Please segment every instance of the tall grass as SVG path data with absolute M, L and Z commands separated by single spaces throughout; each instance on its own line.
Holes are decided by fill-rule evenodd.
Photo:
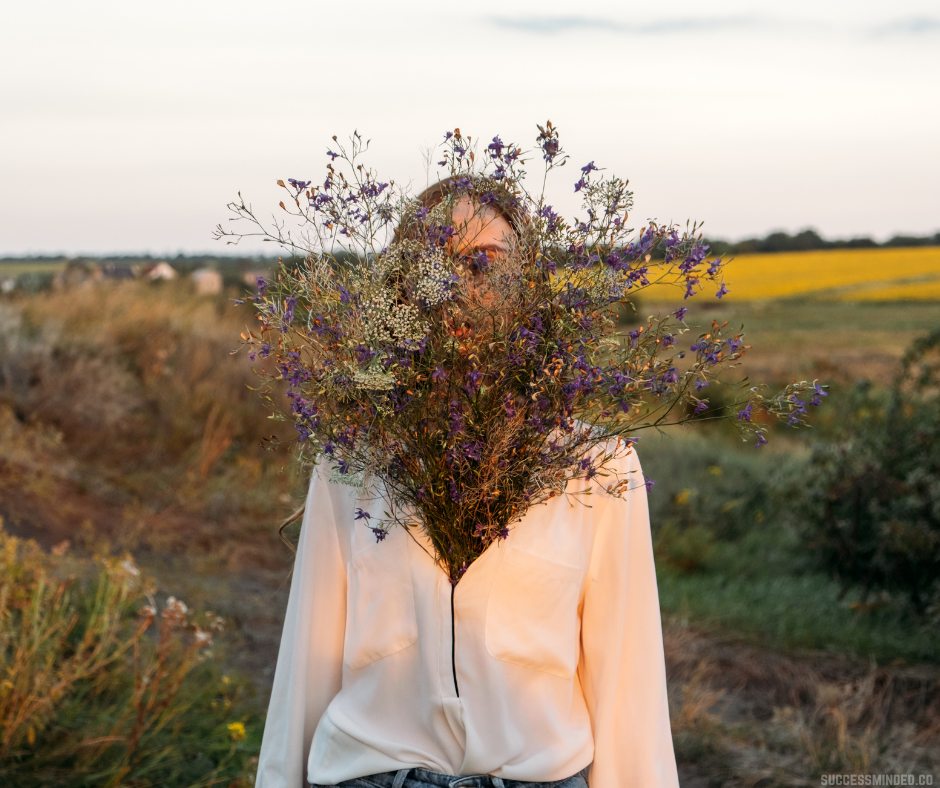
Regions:
M 276 521 L 276 503 L 296 490 L 300 477 L 285 455 L 258 449 L 263 437 L 292 437 L 279 423 L 265 420 L 267 413 L 254 387 L 260 383 L 244 353 L 239 353 L 240 334 L 254 319 L 250 310 L 233 304 L 236 289 L 219 297 L 197 296 L 186 283 L 130 281 L 48 292 L 0 302 L 0 402 L 20 425 L 54 432 L 60 439 L 59 461 L 72 460 L 68 475 L 87 487 L 103 490 L 119 505 L 143 502 L 149 510 L 191 515 L 232 526 L 252 520 Z
M 0 527 L 0 784 L 10 788 L 21 786 L 144 786 L 246 784 L 258 741 L 258 722 L 240 707 L 243 690 L 220 678 L 211 664 L 213 638 L 222 631 L 222 622 L 214 613 L 193 614 L 182 601 L 170 598 L 161 605 L 155 600 L 155 590 L 129 556 L 83 560 L 70 556 L 64 546 L 48 554 L 31 542 L 8 536 Z

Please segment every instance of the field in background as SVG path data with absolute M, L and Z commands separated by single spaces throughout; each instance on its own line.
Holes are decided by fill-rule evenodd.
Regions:
M 231 285 L 218 295 L 198 296 L 184 279 L 173 282 L 106 282 L 87 287 L 0 296 L 0 513 L 9 531 L 81 553 L 131 551 L 158 583 L 161 601 L 171 595 L 220 614 L 229 622 L 227 646 L 218 653 L 225 669 L 247 676 L 256 689 L 251 713 L 263 715 L 273 674 L 290 575 L 291 554 L 276 536 L 277 525 L 304 500 L 305 480 L 278 454 L 261 450 L 258 441 L 278 428 L 247 386 L 257 383 L 238 347 L 238 335 L 252 320 L 250 305 L 233 306 L 244 287 Z M 814 431 L 775 434 L 760 454 L 737 441 L 729 425 L 688 429 L 663 439 L 644 435 L 639 450 L 645 472 L 657 480 L 651 496 L 674 733 L 684 788 L 717 785 L 809 785 L 823 772 L 932 770 L 940 775 L 940 637 L 935 630 L 907 622 L 888 601 L 866 606 L 854 591 L 839 599 L 838 583 L 814 568 L 786 516 L 786 502 L 762 494 L 807 453 Z M 685 301 L 688 325 L 707 329 L 713 319 L 744 327 L 749 350 L 740 371 L 755 380 L 778 384 L 796 377 L 833 382 L 832 395 L 814 417 L 815 433 L 824 433 L 838 413 L 840 397 L 861 376 L 886 384 L 910 340 L 940 325 L 940 302 L 883 303 L 791 297 L 748 301 L 736 295 L 719 301 L 706 293 Z M 683 541 L 667 525 L 695 515 L 715 534 L 736 522 L 743 535 L 702 544 Z M 684 302 L 673 289 L 657 303 L 648 292 L 640 300 L 639 316 L 665 312 Z M 826 252 L 758 258 L 772 260 L 846 254 Z M 248 741 L 257 741 L 259 724 L 249 719 Z M 690 554 L 699 565 L 691 573 L 681 568 Z M 874 250 L 903 255 L 926 250 Z
M 724 270 L 724 278 L 730 292 L 727 298 L 734 301 L 755 301 L 796 298 L 810 298 L 820 300 L 936 300 L 940 297 L 940 247 L 930 247 L 835 250 L 769 254 L 740 255 L 730 260 Z M 660 284 L 643 290 L 643 297 L 650 301 L 671 301 L 682 298 L 683 291 L 672 285 Z M 712 297 L 717 286 L 708 283 L 699 297 Z

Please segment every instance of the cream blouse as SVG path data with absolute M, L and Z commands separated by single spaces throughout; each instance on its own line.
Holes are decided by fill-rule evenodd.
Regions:
M 679 786 L 669 720 L 661 624 L 645 487 L 635 452 L 615 462 L 620 472 L 630 472 L 631 490 L 620 500 L 600 491 L 584 498 L 557 497 L 529 510 L 504 541 L 491 543 L 454 588 L 432 558 L 433 546 L 419 529 L 392 528 L 381 543 L 354 515 L 358 506 L 370 510 L 355 488 L 328 483 L 322 462 L 312 474 L 258 768 L 257 788 L 302 788 L 307 782 L 324 785 L 376 773 L 416 766 L 453 775 L 489 774 L 511 780 L 554 781 L 569 777 L 590 764 L 589 788 L 663 788 Z M 373 501 L 374 515 L 381 516 L 382 506 Z

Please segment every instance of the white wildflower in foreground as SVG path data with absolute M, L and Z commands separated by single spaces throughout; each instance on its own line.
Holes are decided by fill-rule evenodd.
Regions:
M 333 484 L 342 484 L 353 487 L 359 488 L 363 487 L 363 479 L 361 473 L 340 473 L 338 469 L 333 469 L 329 478 L 329 482 Z
M 396 384 L 396 380 L 394 376 L 385 372 L 375 371 L 357 371 L 353 377 L 354 383 L 358 388 L 369 390 L 386 391 L 394 388 Z
M 383 289 L 373 293 L 363 305 L 363 320 L 366 340 L 377 345 L 392 345 L 403 348 L 418 344 L 428 331 L 428 324 L 421 316 L 417 307 L 411 304 L 395 303 L 393 296 L 389 289 Z
M 455 279 L 455 275 L 448 264 L 442 249 L 436 246 L 433 250 L 421 256 L 419 267 L 420 278 L 415 286 L 415 295 L 422 300 L 427 307 L 434 307 L 452 298 L 451 286 Z

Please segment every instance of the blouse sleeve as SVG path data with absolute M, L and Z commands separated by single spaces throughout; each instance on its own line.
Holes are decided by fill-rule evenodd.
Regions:
M 618 462 L 618 470 L 626 471 L 630 489 L 622 498 L 610 498 L 600 509 L 588 571 L 582 611 L 581 658 L 579 676 L 591 718 L 595 749 L 588 779 L 590 788 L 678 788 L 678 778 L 670 726 L 662 631 L 646 492 L 642 472 L 635 451 Z
M 331 492 L 323 469 L 325 464 L 314 467 L 303 517 L 284 625 L 258 765 L 256 788 L 301 788 L 307 784 L 305 778 L 306 764 L 314 732 L 327 706 L 341 688 L 346 609 L 346 572 L 338 537 Z

